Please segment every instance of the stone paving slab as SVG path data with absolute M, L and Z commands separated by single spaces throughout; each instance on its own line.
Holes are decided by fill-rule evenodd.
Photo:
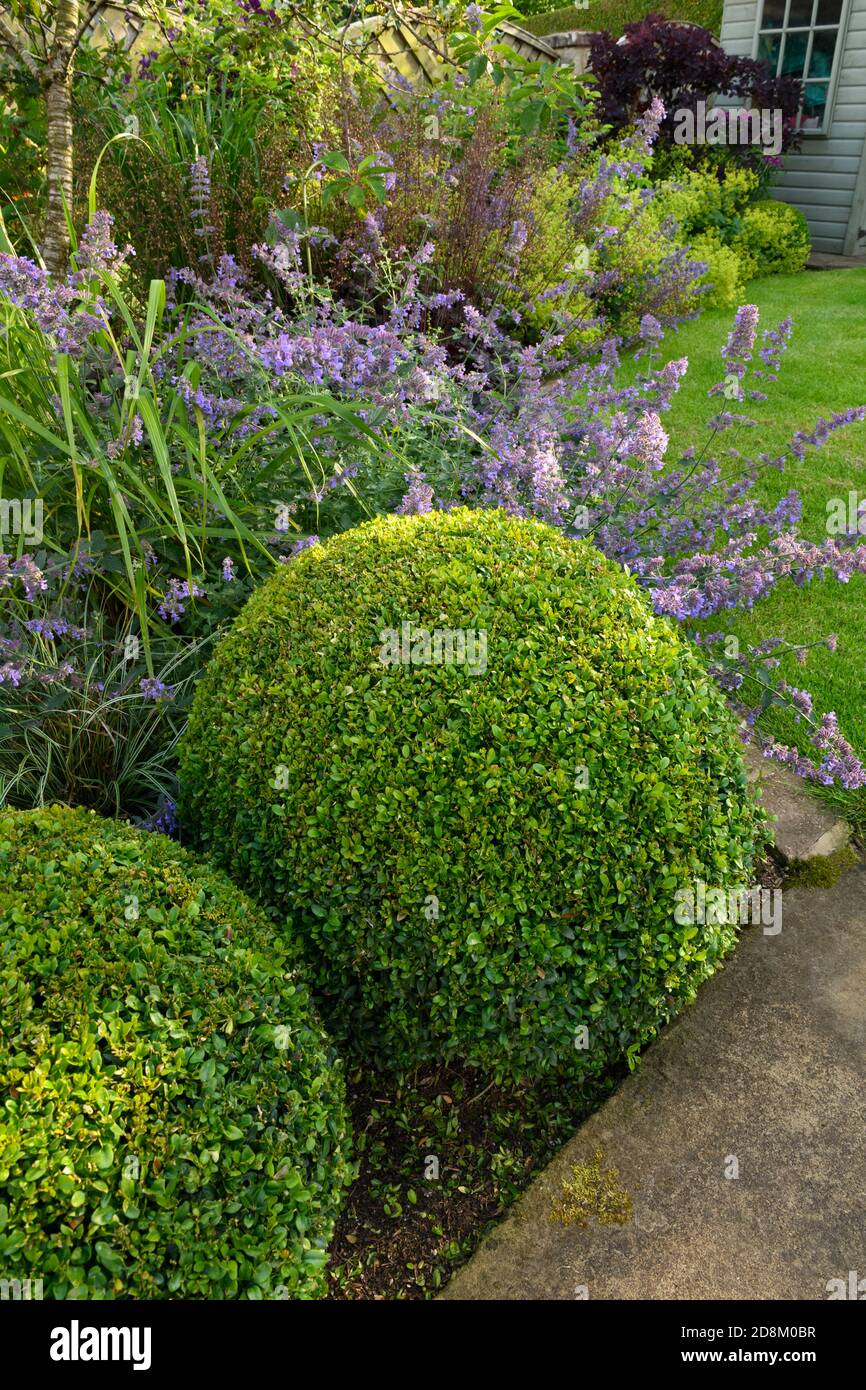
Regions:
M 827 1283 L 856 1271 L 866 1298 L 866 870 L 858 867 L 826 891 L 787 890 L 783 899 L 783 931 L 772 937 L 749 925 L 728 965 L 702 988 L 696 1003 L 667 1028 L 615 1094 L 586 1122 L 440 1295 L 450 1300 L 623 1299 L 827 1299 Z M 633 1218 L 625 1225 L 562 1226 L 549 1219 L 572 1165 L 589 1163 L 598 1149 L 633 1199 Z M 731 1155 L 739 1161 L 739 1178 L 724 1177 Z
M 803 783 L 791 770 L 763 756 L 753 744 L 744 748 L 744 758 L 750 782 L 760 782 L 762 799 L 774 817 L 774 839 L 777 851 L 789 862 L 797 862 L 831 855 L 848 843 L 851 828 L 822 802 L 804 792 Z

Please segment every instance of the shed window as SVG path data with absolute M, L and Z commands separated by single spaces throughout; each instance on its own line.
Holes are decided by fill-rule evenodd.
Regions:
M 756 56 L 767 61 L 778 75 L 790 75 L 804 80 L 803 103 L 797 120 L 803 134 L 825 134 L 829 128 L 832 116 L 832 96 L 847 0 L 760 0 Z

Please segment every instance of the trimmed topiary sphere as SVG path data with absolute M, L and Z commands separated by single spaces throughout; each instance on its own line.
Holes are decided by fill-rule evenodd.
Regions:
M 326 1250 L 349 1171 L 342 1078 L 298 976 L 293 949 L 234 886 L 165 838 L 57 806 L 46 811 L 0 813 L 0 1268 L 5 1279 L 42 1279 L 45 1298 L 312 1298 L 323 1292 Z
M 676 923 L 677 892 L 699 881 L 722 888 L 745 884 L 759 828 L 731 717 L 696 655 L 667 621 L 656 619 L 632 580 L 589 544 L 502 511 L 457 510 L 414 517 L 384 517 L 303 552 L 254 594 L 215 656 L 197 691 L 181 757 L 181 818 L 186 832 L 283 917 L 290 913 L 306 943 L 308 968 L 333 1028 L 359 1052 L 399 1066 L 458 1057 L 503 1078 L 525 1077 L 568 1064 L 579 1073 L 595 1073 L 649 1038 L 694 992 L 736 942 L 732 926 Z

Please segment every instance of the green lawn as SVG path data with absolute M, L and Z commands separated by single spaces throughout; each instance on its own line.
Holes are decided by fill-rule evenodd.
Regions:
M 750 411 L 761 426 L 722 438 L 725 449 L 732 444 L 746 454 L 780 454 L 797 429 L 811 430 L 818 417 L 866 402 L 866 269 L 763 278 L 749 284 L 745 298 L 760 307 L 762 328 L 773 326 L 788 314 L 794 318 L 794 334 L 776 385 L 768 387 L 769 400 Z M 863 639 L 866 614 L 866 579 L 858 576 L 848 586 L 832 580 L 817 581 L 801 591 L 788 580 L 746 615 L 721 615 L 706 626 L 752 642 L 775 636 L 803 643 L 837 632 L 840 641 L 836 654 L 818 648 L 803 668 L 791 659 L 785 678 L 810 690 L 817 714 L 835 708 L 843 731 L 861 757 L 866 757 L 866 652 Z M 850 489 L 866 497 L 866 422 L 837 433 L 829 442 L 779 473 L 770 469 L 760 488 L 763 501 L 774 502 L 794 486 L 803 498 L 802 534 L 817 541 L 827 537 L 827 501 L 834 497 L 846 498 Z M 715 402 L 708 401 L 706 391 L 722 377 L 720 350 L 731 324 L 732 312 L 711 310 L 666 339 L 665 357 L 688 356 L 690 372 L 664 424 L 671 434 L 670 459 L 690 443 L 700 447 L 706 437 L 705 422 Z M 866 828 L 866 793 L 830 794 L 862 828 Z M 792 721 L 779 715 L 762 725 L 790 742 L 798 742 Z
M 650 13 L 660 13 L 667 18 L 685 20 L 701 25 L 718 34 L 721 27 L 723 0 L 654 0 L 599 0 L 589 0 L 587 7 L 569 6 L 534 15 L 522 21 L 523 27 L 538 36 L 571 30 L 599 31 L 608 30 L 619 38 L 627 24 L 640 20 Z

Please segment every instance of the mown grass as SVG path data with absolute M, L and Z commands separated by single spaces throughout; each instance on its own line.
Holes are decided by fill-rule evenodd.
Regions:
M 528 17 L 522 21 L 523 27 L 536 36 L 568 31 L 573 29 L 598 32 L 608 30 L 619 38 L 627 24 L 636 22 L 652 12 L 659 13 L 670 19 L 685 20 L 705 27 L 718 35 L 721 28 L 723 0 L 589 0 L 589 4 L 584 7 L 572 5 Z
M 811 431 L 817 419 L 866 402 L 866 268 L 763 278 L 749 284 L 746 299 L 759 307 L 762 327 L 771 327 L 789 314 L 794 320 L 794 334 L 777 383 L 768 388 L 769 400 L 749 410 L 760 426 L 724 440 L 724 448 L 734 446 L 749 455 L 782 453 L 798 429 Z M 831 633 L 839 634 L 838 651 L 816 648 L 804 669 L 792 657 L 782 664 L 785 678 L 810 690 L 818 714 L 835 708 L 843 731 L 862 758 L 866 758 L 866 651 L 864 647 L 866 580 L 857 575 L 847 586 L 832 579 L 814 581 L 803 591 L 787 580 L 748 613 L 722 614 L 706 626 L 736 635 L 742 642 L 757 642 L 774 635 L 799 644 L 817 641 Z M 827 501 L 847 497 L 851 489 L 866 497 L 866 422 L 837 432 L 829 442 L 779 473 L 768 469 L 758 488 L 763 501 L 775 502 L 794 486 L 803 499 L 802 535 L 819 542 L 827 537 Z M 706 391 L 722 377 L 720 349 L 730 328 L 732 312 L 709 310 L 665 340 L 665 358 L 688 356 L 689 374 L 664 424 L 671 435 L 669 459 L 690 444 L 701 445 L 706 437 L 705 423 L 711 411 Z M 866 793 L 828 793 L 830 797 L 862 830 L 866 829 Z M 808 751 L 808 744 L 789 717 L 775 711 L 761 726 Z

